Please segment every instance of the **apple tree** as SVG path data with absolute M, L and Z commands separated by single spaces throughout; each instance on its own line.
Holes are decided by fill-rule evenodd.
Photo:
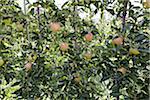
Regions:
M 31 4 L 28 0 L 24 0 L 24 12 L 21 8 L 15 1 L 9 0 L 1 0 L 0 3 L 0 25 L 0 79 L 0 86 L 1 92 L 0 97 L 2 100 L 11 99 L 21 99 L 50 100 L 115 100 L 113 99 L 120 100 L 148 100 L 149 96 L 149 53 L 149 45 L 150 21 L 149 0 L 141 1 L 141 0 L 133 2 L 132 0 L 68 0 L 60 9 L 55 4 L 55 0 L 40 0 Z M 99 16 L 96 22 L 93 20 L 94 16 Z M 85 17 L 80 14 L 84 13 Z M 11 87 L 9 89 L 5 87 Z

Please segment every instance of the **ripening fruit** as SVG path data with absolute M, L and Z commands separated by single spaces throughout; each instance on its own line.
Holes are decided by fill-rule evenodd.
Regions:
M 91 33 L 89 33 L 85 35 L 85 40 L 88 41 L 92 41 L 93 37 L 93 34 Z
M 129 54 L 132 55 L 137 55 L 141 53 L 137 50 L 139 49 L 135 49 L 131 48 L 129 50 Z
M 123 37 L 120 37 L 116 38 L 112 40 L 112 44 L 116 45 L 120 45 L 123 44 Z
M 67 32 L 63 32 L 63 35 L 66 36 L 69 34 Z
M 18 31 L 23 31 L 23 25 L 18 22 L 17 21 L 16 26 Z
M 146 2 L 143 2 L 144 9 L 145 8 L 150 8 L 150 0 L 146 0 Z
M 123 67 L 120 67 L 120 69 L 119 67 L 117 71 L 122 72 L 120 73 L 125 74 L 127 71 L 127 69 Z
M 2 21 L 6 24 L 4 25 L 10 25 L 12 21 L 11 22 L 11 18 L 7 18 L 9 19 L 5 19 Z
M 86 60 L 90 60 L 92 57 L 92 56 L 91 52 L 88 52 L 84 54 L 84 56 Z
M 64 43 L 64 42 L 60 44 L 60 50 L 63 51 L 67 51 L 69 48 L 68 43 Z
M 59 23 L 58 22 L 54 22 L 50 24 L 50 27 L 53 32 L 58 32 L 59 31 L 61 27 Z
M 78 74 L 74 79 L 74 80 L 76 83 L 80 83 L 81 79 L 81 78 Z
M 4 63 L 4 61 L 1 57 L 0 59 L 0 65 L 1 67 Z
M 36 96 L 35 99 L 36 100 L 40 100 L 40 97 Z
M 32 63 L 26 63 L 24 67 L 25 67 L 26 71 L 28 71 L 32 69 Z

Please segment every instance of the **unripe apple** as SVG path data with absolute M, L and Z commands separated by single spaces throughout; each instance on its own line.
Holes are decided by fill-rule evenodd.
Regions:
M 58 32 L 59 31 L 61 27 L 59 23 L 57 22 L 52 22 L 50 25 L 51 30 L 54 32 Z
M 145 8 L 150 8 L 150 0 L 146 0 L 146 2 L 143 2 L 144 9 Z
M 16 26 L 18 31 L 23 31 L 23 25 L 18 22 L 17 21 Z
M 12 21 L 11 22 L 11 18 L 7 18 L 9 19 L 5 19 L 2 21 L 6 24 L 4 25 L 10 25 Z
M 81 79 L 81 78 L 78 74 L 74 79 L 74 80 L 76 83 L 80 83 Z
M 64 43 L 64 42 L 60 44 L 60 50 L 63 51 L 67 51 L 69 48 L 68 43 Z
M 1 67 L 4 63 L 4 61 L 1 57 L 0 59 L 0 65 Z
M 128 71 L 127 70 L 125 67 L 120 67 L 120 69 L 119 67 L 117 71 L 122 72 L 120 73 L 124 74 Z
M 91 33 L 89 33 L 85 35 L 85 40 L 88 41 L 92 41 L 93 37 L 93 34 Z
M 120 37 L 116 38 L 112 40 L 112 44 L 116 45 L 120 45 L 123 44 L 123 37 Z
M 67 36 L 68 33 L 67 32 L 63 32 L 63 35 L 66 36 Z
M 35 99 L 36 100 L 40 100 L 40 97 L 36 96 Z
M 86 60 L 90 60 L 92 57 L 92 56 L 91 52 L 88 52 L 84 54 L 84 56 Z
M 32 69 L 32 63 L 26 63 L 24 67 L 25 67 L 26 71 L 28 71 Z
M 129 50 L 129 54 L 132 55 L 139 55 L 140 53 L 138 49 L 136 49 L 130 48 Z

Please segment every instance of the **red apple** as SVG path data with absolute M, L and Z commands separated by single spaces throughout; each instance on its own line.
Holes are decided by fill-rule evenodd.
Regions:
M 93 34 L 91 33 L 89 33 L 85 35 L 85 40 L 88 41 L 92 41 L 93 37 Z
M 122 72 L 120 73 L 124 74 L 128 71 L 127 70 L 125 67 L 120 67 L 120 69 L 119 67 L 117 71 Z
M 69 44 L 64 42 L 60 44 L 60 50 L 63 51 L 67 51 L 69 47 L 68 45 Z
M 123 37 L 119 37 L 117 38 L 116 38 L 112 40 L 112 44 L 119 45 L 123 44 Z
M 50 25 L 51 30 L 54 32 L 58 32 L 60 29 L 61 28 L 60 23 L 56 22 L 52 22 Z
M 26 63 L 24 67 L 26 68 L 26 71 L 28 71 L 32 69 L 32 63 Z

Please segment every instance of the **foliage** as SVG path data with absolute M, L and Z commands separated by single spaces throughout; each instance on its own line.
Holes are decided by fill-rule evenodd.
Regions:
M 0 35 L 0 51 L 1 57 L 4 61 L 4 65 L 0 66 L 0 71 L 2 79 L 2 88 L 7 86 L 10 88 L 3 89 L 0 95 L 2 99 L 13 99 L 17 97 L 19 99 L 40 99 L 44 100 L 48 98 L 53 100 L 76 100 L 80 99 L 87 100 L 108 100 L 116 98 L 124 99 L 145 100 L 149 97 L 148 91 L 149 81 L 149 35 L 150 31 L 149 27 L 149 10 L 142 7 L 133 5 L 129 0 L 104 0 L 100 1 L 94 0 L 70 0 L 63 5 L 61 10 L 55 5 L 53 0 L 41 0 L 32 4 L 29 4 L 28 8 L 23 13 L 16 2 L 7 0 L 2 0 L 1 3 L 5 6 L 0 6 L 0 28 L 1 26 Z M 53 22 L 59 22 L 61 27 L 59 31 L 55 32 L 51 30 L 50 24 Z M 116 45 L 111 42 L 119 36 L 123 36 L 123 44 Z M 100 11 L 100 19 L 98 23 L 94 23 L 92 20 L 93 15 L 95 15 Z M 79 11 L 90 13 L 87 17 L 83 19 L 79 17 Z M 93 35 L 91 41 L 86 41 L 85 37 L 90 31 Z M 67 50 L 63 51 L 59 48 L 61 43 L 67 43 Z M 108 20 L 105 17 L 105 12 L 110 13 L 113 18 Z M 130 49 L 138 50 L 137 53 L 129 53 Z M 25 69 L 28 63 L 30 63 L 31 70 L 27 70 Z M 87 54 L 90 54 L 90 59 L 86 59 Z M 91 5 L 95 5 L 95 9 L 91 8 Z M 121 67 L 125 70 L 120 70 Z M 18 81 L 11 81 L 13 80 L 20 80 Z M 15 87 L 11 85 L 16 84 Z M 4 90 L 6 93 L 4 96 Z
M 20 89 L 20 86 L 19 85 L 15 85 L 16 82 L 18 82 L 14 79 L 8 83 L 6 81 L 4 78 L 5 77 L 1 77 L 0 91 L 0 98 L 4 100 L 11 100 L 16 98 L 20 98 L 15 94 L 15 90 L 16 91 Z

